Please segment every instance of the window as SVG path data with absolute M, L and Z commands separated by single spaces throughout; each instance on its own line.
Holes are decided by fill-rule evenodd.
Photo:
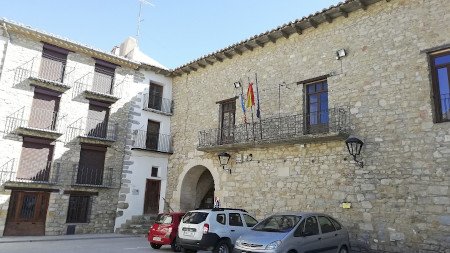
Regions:
M 148 107 L 156 110 L 161 111 L 162 109 L 162 100 L 163 90 L 163 86 L 158 85 L 154 83 L 150 83 L 149 92 L 149 94 Z
M 338 222 L 332 218 L 329 217 L 329 218 L 333 224 L 336 229 L 337 230 L 338 230 L 342 229 L 342 225 Z
M 156 122 L 154 121 L 148 120 L 147 130 L 146 137 L 146 149 L 153 150 L 158 150 L 159 134 L 160 126 L 160 122 Z
M 208 213 L 202 212 L 187 212 L 183 217 L 182 222 L 188 224 L 198 224 L 206 220 Z
M 44 44 L 39 74 L 39 77 L 43 79 L 57 82 L 62 83 L 63 81 L 65 69 L 67 58 L 69 52 L 68 50 L 51 45 L 48 44 Z
M 313 133 L 322 133 L 328 131 L 329 116 L 328 105 L 328 86 L 326 80 L 316 82 L 307 84 L 305 87 L 305 109 L 306 113 L 305 126 L 306 133 L 312 134 Z
M 327 233 L 335 231 L 335 229 L 332 223 L 328 218 L 323 216 L 319 216 L 318 218 L 320 225 L 322 233 Z
M 156 219 L 155 223 L 160 224 L 172 224 L 173 220 L 173 217 L 171 215 L 167 214 L 159 214 Z
M 90 101 L 89 106 L 88 116 L 86 124 L 86 132 L 87 136 L 101 138 L 107 138 L 108 123 L 109 115 L 109 104 L 102 103 L 97 101 Z
M 52 157 L 53 157 L 54 143 L 47 139 L 34 138 L 30 137 L 23 137 L 23 141 L 19 167 L 17 173 L 17 179 L 29 180 L 33 181 L 48 182 L 50 174 Z
M 151 177 L 158 177 L 158 168 L 156 167 L 152 167 L 151 172 Z
M 258 221 L 249 215 L 245 214 L 243 214 L 245 222 L 246 222 L 247 226 L 247 227 L 251 227 L 255 226 L 258 222 Z
M 105 160 L 105 156 L 107 149 L 107 147 L 82 144 L 80 154 L 80 162 L 79 160 L 77 175 L 76 180 L 76 184 L 89 185 L 102 185 L 103 183 L 104 164 Z
M 100 60 L 96 59 L 93 86 L 92 91 L 105 94 L 113 94 L 113 84 L 116 65 Z
M 432 76 L 433 92 L 434 100 L 435 118 L 435 122 L 443 122 L 450 121 L 450 52 L 448 49 L 446 52 L 433 54 L 430 56 Z
M 90 196 L 78 195 L 70 195 L 69 201 L 69 205 L 68 210 L 66 222 L 69 223 L 89 223 L 88 218 L 90 210 Z
M 240 214 L 238 213 L 229 213 L 229 225 L 232 226 L 243 226 L 242 220 Z
M 226 215 L 224 214 L 217 214 L 216 221 L 221 224 L 224 225 L 226 224 Z
M 306 219 L 305 224 L 304 233 L 302 233 L 306 236 L 318 235 L 319 233 L 318 223 L 316 217 L 313 216 Z
M 220 120 L 221 138 L 221 142 L 222 144 L 233 143 L 234 139 L 234 127 L 235 123 L 236 103 L 236 99 L 234 98 L 232 99 L 231 99 L 220 102 Z
M 61 93 L 56 92 L 38 87 L 35 87 L 32 105 L 28 125 L 29 127 L 50 130 L 52 131 L 56 130 L 58 115 L 59 106 Z

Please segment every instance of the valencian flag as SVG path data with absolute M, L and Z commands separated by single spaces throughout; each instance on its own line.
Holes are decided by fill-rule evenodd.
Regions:
M 247 93 L 247 97 L 246 106 L 247 108 L 251 107 L 255 105 L 255 101 L 253 87 L 253 83 L 249 83 L 249 85 Z

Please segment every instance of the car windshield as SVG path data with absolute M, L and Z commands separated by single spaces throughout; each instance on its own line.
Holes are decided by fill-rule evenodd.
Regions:
M 292 230 L 301 219 L 301 217 L 300 216 L 292 215 L 274 215 L 265 219 L 252 228 L 252 230 L 256 231 L 277 232 L 288 232 Z
M 183 223 L 192 224 L 198 224 L 204 221 L 208 215 L 208 213 L 202 212 L 187 212 L 183 218 Z
M 171 224 L 172 222 L 172 216 L 167 214 L 162 214 L 158 215 L 158 216 L 155 222 L 155 223 L 160 224 Z

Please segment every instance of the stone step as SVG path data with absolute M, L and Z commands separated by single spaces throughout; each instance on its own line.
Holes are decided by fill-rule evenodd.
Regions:
M 120 228 L 116 229 L 116 233 L 125 234 L 147 234 L 149 229 L 153 224 L 156 219 L 157 215 L 134 215 L 128 220 L 124 223 L 122 224 Z

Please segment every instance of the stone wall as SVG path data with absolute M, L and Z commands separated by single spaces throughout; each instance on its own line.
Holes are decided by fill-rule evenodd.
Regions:
M 423 50 L 450 44 L 449 15 L 450 1 L 395 0 L 390 2 L 383 1 L 349 14 L 348 18 L 340 17 L 318 27 L 305 30 L 302 35 L 294 34 L 245 53 L 173 79 L 174 115 L 172 119 L 172 133 L 174 137 L 174 154 L 169 161 L 168 196 L 171 200 L 171 205 L 180 208 L 183 176 L 195 165 L 211 164 L 207 168 L 212 172 L 215 182 L 215 195 L 220 197 L 222 206 L 244 208 L 260 219 L 274 212 L 285 211 L 317 211 L 329 213 L 342 221 L 350 231 L 353 245 L 365 250 L 393 252 L 447 252 L 450 247 L 450 190 L 450 123 L 434 124 L 428 56 Z M 219 127 L 219 107 L 215 102 L 234 97 L 241 92 L 233 87 L 235 81 L 254 81 L 254 72 L 258 77 L 262 117 L 303 114 L 303 86 L 295 83 L 328 74 L 329 108 L 346 108 L 350 113 L 349 130 L 365 142 L 362 155 L 365 165 L 362 169 L 351 161 L 343 141 L 338 141 L 258 147 L 226 151 L 233 155 L 230 164 L 231 174 L 222 170 L 217 161 L 217 152 L 197 152 L 199 130 Z M 346 49 L 348 56 L 339 60 L 335 60 L 335 51 L 342 48 Z M 235 156 L 253 154 L 252 161 L 237 163 Z M 242 124 L 243 116 L 237 101 L 236 124 Z M 343 202 L 351 203 L 351 209 L 342 209 Z

